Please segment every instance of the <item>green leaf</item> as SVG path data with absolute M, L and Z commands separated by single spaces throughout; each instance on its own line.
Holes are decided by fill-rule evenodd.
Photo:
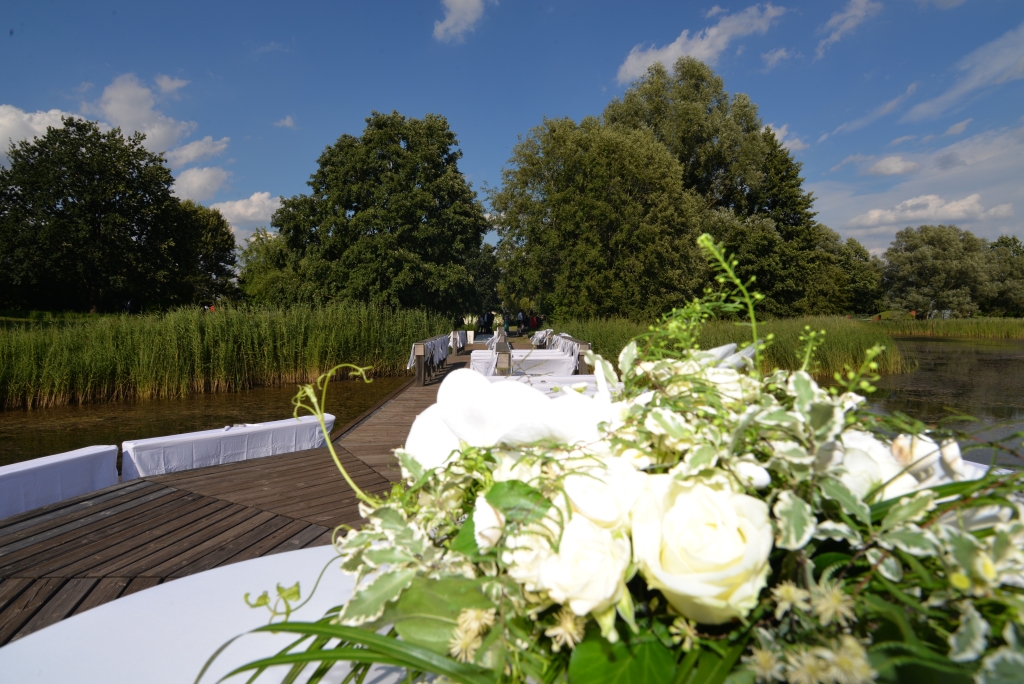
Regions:
M 632 341 L 624 347 L 620 353 L 618 360 L 619 368 L 624 378 L 627 373 L 632 371 L 634 365 L 637 357 L 637 346 L 635 341 Z
M 827 520 L 818 523 L 813 538 L 821 540 L 826 539 L 831 539 L 835 541 L 845 541 L 853 546 L 858 547 L 862 545 L 863 540 L 859 532 L 845 523 L 841 522 Z
M 341 621 L 348 626 L 357 626 L 376 619 L 384 612 L 386 604 L 390 601 L 394 601 L 405 589 L 409 587 L 415 575 L 415 569 L 404 569 L 385 573 L 378 576 L 368 585 L 358 590 L 346 604 L 340 616 Z
M 782 491 L 772 509 L 778 524 L 777 540 L 776 544 L 781 548 L 791 550 L 797 550 L 805 546 L 815 532 L 815 518 L 812 507 L 802 499 L 787 491 Z
M 823 495 L 827 498 L 838 503 L 844 512 L 859 519 L 864 524 L 869 525 L 871 521 L 871 513 L 869 507 L 862 501 L 839 480 L 834 478 L 825 477 L 818 484 Z
M 847 564 L 852 560 L 852 556 L 846 553 L 834 552 L 829 552 L 818 555 L 813 558 L 815 575 L 819 575 L 824 572 L 827 568 L 837 564 Z
M 448 653 L 448 645 L 459 614 L 463 609 L 470 608 L 487 609 L 495 606 L 481 591 L 481 581 L 467 579 L 463 577 L 443 577 L 439 579 L 431 579 L 420 576 L 416 578 L 396 603 L 390 606 L 380 622 L 393 622 L 398 633 L 404 640 L 442 654 Z
M 290 602 L 295 602 L 300 600 L 301 597 L 299 581 L 290 587 L 285 588 L 279 584 L 276 587 L 277 595 L 283 600 Z
M 1012 649 L 1004 646 L 998 649 L 989 655 L 983 660 L 981 668 L 976 676 L 976 684 L 1019 684 L 1024 673 L 1024 652 Z
M 671 679 L 675 669 L 675 658 L 673 652 L 666 648 L 653 634 L 646 632 L 628 642 L 621 641 L 611 645 L 595 630 L 590 630 L 586 637 L 575 649 L 571 657 L 568 672 L 570 684 L 631 684 L 643 682 L 666 682 Z
M 880 545 L 887 549 L 891 550 L 895 547 L 909 554 L 920 557 L 926 557 L 936 554 L 938 547 L 936 541 L 931 533 L 913 524 L 908 524 L 901 528 L 889 531 L 879 536 L 878 541 Z
M 694 684 L 722 684 L 730 674 L 735 664 L 746 648 L 750 635 L 749 631 L 738 641 L 727 648 L 722 654 L 709 650 L 704 650 L 701 654 L 695 674 L 689 680 Z
M 403 449 L 400 449 L 395 452 L 399 459 L 401 465 L 409 474 L 414 482 L 418 482 L 425 472 L 422 465 L 410 454 Z
M 523 482 L 516 480 L 495 483 L 488 493 L 485 500 L 505 515 L 507 521 L 513 521 L 525 524 L 542 519 L 547 511 L 553 505 L 543 495 L 540 491 Z
M 881 530 L 889 530 L 906 523 L 918 522 L 930 511 L 935 508 L 935 495 L 933 491 L 925 490 L 917 493 L 912 497 L 903 497 L 894 505 L 890 508 L 881 524 Z
M 450 545 L 450 549 L 462 554 L 475 561 L 483 558 L 475 538 L 475 523 L 472 515 L 469 515 L 463 523 L 458 533 L 452 541 Z
M 949 660 L 962 663 L 974 661 L 984 653 L 987 643 L 987 638 L 990 632 L 990 626 L 970 601 L 966 601 L 959 605 L 960 613 L 960 621 L 959 628 L 947 638 L 950 647 Z M 1020 681 L 1020 672 L 1017 679 Z
M 415 558 L 404 550 L 394 547 L 384 547 L 365 551 L 362 555 L 373 567 L 378 567 L 384 564 L 396 565 L 415 561 Z
M 876 566 L 880 574 L 885 578 L 893 582 L 900 582 L 903 577 L 903 568 L 899 560 L 881 550 L 872 548 L 867 551 L 866 556 L 872 566 Z

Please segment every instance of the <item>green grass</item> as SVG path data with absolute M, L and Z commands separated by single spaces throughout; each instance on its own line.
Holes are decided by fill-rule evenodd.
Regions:
M 774 339 L 765 352 L 763 358 L 764 371 L 778 368 L 793 370 L 801 367 L 803 343 L 798 339 L 808 324 L 814 330 L 826 330 L 825 342 L 817 349 L 815 376 L 829 378 L 847 366 L 858 367 L 864 358 L 864 351 L 876 344 L 884 345 L 887 349 L 877 358 L 880 373 L 891 374 L 910 372 L 914 368 L 913 363 L 901 354 L 886 329 L 875 323 L 868 323 L 837 317 L 803 317 L 759 322 L 759 335 L 774 334 Z M 567 332 L 582 340 L 591 342 L 595 351 L 606 358 L 617 359 L 619 352 L 632 338 L 647 331 L 649 325 L 620 318 L 572 320 L 559 321 L 552 326 L 556 332 Z M 734 342 L 740 344 L 749 343 L 749 328 L 726 321 L 712 321 L 703 328 L 699 346 L 706 349 Z
M 964 318 L 960 319 L 946 319 L 882 321 L 874 324 L 880 327 L 891 335 L 898 336 L 927 336 L 946 337 L 1024 339 L 1024 319 L 1018 318 Z
M 286 310 L 243 308 L 204 313 L 198 309 L 180 309 L 163 314 L 97 316 L 65 321 L 62 325 L 39 324 L 0 328 L 0 408 L 39 407 L 79 403 L 183 396 L 196 393 L 228 391 L 312 381 L 325 370 L 342 362 L 374 367 L 373 374 L 380 376 L 404 374 L 411 342 L 447 331 L 451 323 L 442 317 L 420 311 L 383 309 L 358 303 L 341 303 L 321 308 L 295 307 Z

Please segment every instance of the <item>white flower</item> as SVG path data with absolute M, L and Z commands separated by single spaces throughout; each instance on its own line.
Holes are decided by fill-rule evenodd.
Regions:
M 861 499 L 879 485 L 889 482 L 880 498 L 885 499 L 903 496 L 918 489 L 918 481 L 906 473 L 900 474 L 904 467 L 897 461 L 889 447 L 867 432 L 859 430 L 846 430 L 840 438 L 844 446 L 843 465 L 844 472 L 839 479 L 854 493 Z
M 508 454 L 502 453 L 497 456 L 498 463 L 492 473 L 493 481 L 498 482 L 516 480 L 533 485 L 541 478 L 542 470 L 539 459 L 518 459 Z
M 443 466 L 461 447 L 459 439 L 442 420 L 440 407 L 436 404 L 429 407 L 419 415 L 415 419 L 406 440 L 405 449 L 421 466 L 428 470 Z
M 583 516 L 574 515 L 565 526 L 559 545 L 558 553 L 547 558 L 540 572 L 540 584 L 554 601 L 567 605 L 576 615 L 584 616 L 592 612 L 599 612 L 618 602 L 625 588 L 625 573 L 630 561 L 630 545 L 627 539 L 595 524 Z
M 761 466 L 755 463 L 747 461 L 742 461 L 735 464 L 733 468 L 736 475 L 744 485 L 758 490 L 763 489 L 771 484 L 771 477 L 767 470 Z
M 628 530 L 631 510 L 644 487 L 645 475 L 638 472 L 631 464 L 620 458 L 610 458 L 602 460 L 593 459 L 596 465 L 578 470 L 564 479 L 564 488 L 574 511 L 602 527 Z
M 952 440 L 946 440 L 940 445 L 925 435 L 900 435 L 892 442 L 891 453 L 902 469 L 910 466 L 909 473 L 920 483 L 920 487 L 928 487 L 959 480 L 967 479 L 960 450 L 956 442 Z
M 769 567 L 767 562 L 774 536 L 766 504 L 761 500 L 735 492 L 727 487 L 712 488 L 702 483 L 677 482 L 667 475 L 649 475 L 646 480 L 647 487 L 634 508 L 632 525 L 634 556 L 649 586 L 660 589 L 672 606 L 684 616 L 705 624 L 719 624 L 747 614 L 757 604 L 759 592 L 765 585 Z
M 504 529 L 504 517 L 502 513 L 489 504 L 484 496 L 480 494 L 476 501 L 475 509 L 473 513 L 474 535 L 477 545 L 481 550 L 485 551 L 496 545 L 502 536 Z

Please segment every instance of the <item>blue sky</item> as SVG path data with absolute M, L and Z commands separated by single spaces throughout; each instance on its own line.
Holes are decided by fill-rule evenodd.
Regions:
M 166 152 L 176 177 L 176 193 L 222 209 L 242 238 L 267 221 L 280 197 L 301 193 L 321 151 L 344 133 L 359 134 L 370 111 L 397 111 L 416 118 L 430 112 L 446 115 L 465 155 L 460 165 L 477 190 L 498 182 L 515 140 L 547 117 L 596 115 L 652 62 L 690 54 L 714 66 L 730 91 L 747 93 L 801 162 L 822 222 L 880 252 L 899 228 L 924 223 L 954 223 L 991 239 L 1006 232 L 1024 237 L 1024 8 L 1022 0 L 808 0 L 774 3 L 648 2 L 471 0 L 277 3 L 73 3 L 6 0 L 0 8 L 0 141 L 19 140 L 41 133 L 64 112 L 147 133 L 150 149 Z

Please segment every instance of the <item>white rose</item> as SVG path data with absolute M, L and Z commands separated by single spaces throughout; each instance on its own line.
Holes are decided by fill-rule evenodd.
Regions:
M 502 513 L 489 504 L 484 496 L 481 495 L 477 497 L 473 514 L 474 536 L 478 547 L 484 551 L 496 545 L 502 536 L 504 529 L 504 517 Z
M 763 489 L 770 485 L 771 481 L 771 476 L 765 468 L 755 463 L 747 461 L 740 461 L 734 465 L 734 472 L 744 485 L 758 490 Z
M 628 462 L 619 458 L 610 458 L 597 461 L 595 465 L 578 470 L 564 479 L 564 488 L 574 511 L 604 528 L 628 530 L 631 509 L 643 490 L 645 475 L 640 473 Z
M 536 484 L 541 477 L 541 463 L 536 459 L 517 459 L 507 454 L 502 453 L 497 457 L 498 463 L 492 473 L 493 481 L 498 482 L 517 480 L 529 484 Z
M 748 614 L 756 605 L 769 571 L 768 560 L 774 537 L 767 506 L 763 501 L 734 491 L 726 487 L 712 488 L 700 482 L 677 482 L 667 475 L 651 475 L 646 478 L 647 487 L 634 508 L 632 533 L 635 558 L 648 585 L 661 590 L 670 604 L 684 616 L 705 624 L 720 624 Z
M 910 467 L 908 472 L 919 482 L 921 487 L 928 487 L 963 479 L 967 479 L 961 454 L 957 443 L 953 440 L 946 440 L 940 445 L 925 435 L 900 435 L 892 442 L 891 453 L 902 468 Z
M 881 495 L 882 500 L 903 496 L 912 492 L 919 488 L 918 480 L 903 471 L 905 466 L 899 463 L 888 446 L 867 432 L 859 430 L 846 430 L 840 438 L 844 446 L 841 481 L 854 493 L 862 499 L 871 491 L 884 483 L 888 483 Z
M 442 419 L 440 407 L 436 404 L 429 407 L 415 418 L 405 443 L 405 451 L 424 468 L 428 470 L 443 466 L 461 447 L 460 440 L 448 427 Z
M 524 587 L 527 591 L 536 592 L 541 590 L 540 580 L 542 567 L 546 561 L 553 553 L 551 542 L 551 531 L 543 531 L 540 527 L 515 535 L 509 536 L 505 542 L 506 551 L 502 555 L 502 560 L 508 567 L 509 576 Z
M 568 606 L 576 615 L 583 616 L 593 612 L 599 612 L 618 602 L 625 588 L 625 575 L 630 559 L 630 545 L 627 539 L 595 524 L 582 515 L 574 515 L 565 526 L 559 545 L 559 553 L 548 557 L 541 568 L 540 584 L 554 601 Z

